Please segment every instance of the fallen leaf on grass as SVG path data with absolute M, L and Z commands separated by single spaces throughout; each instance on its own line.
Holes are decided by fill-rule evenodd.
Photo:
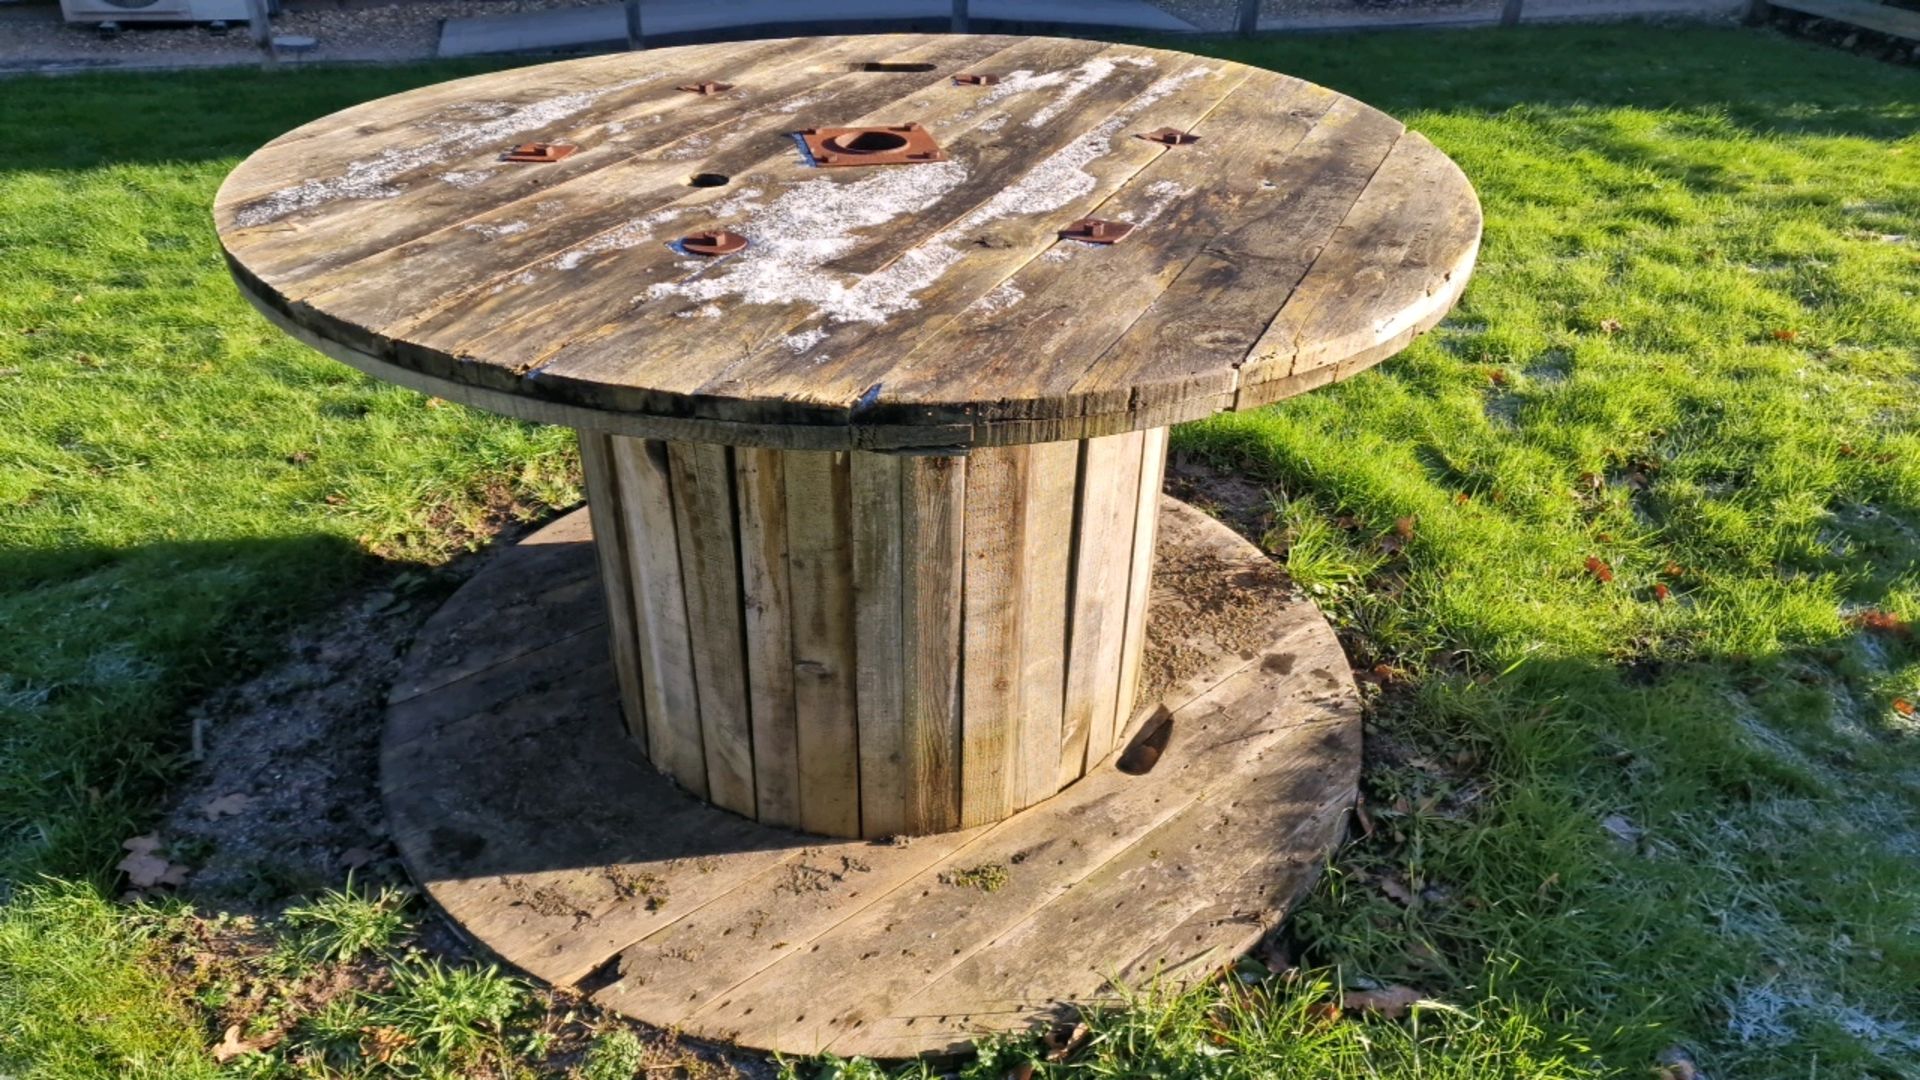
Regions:
M 1585 561 L 1585 568 L 1595 579 L 1604 584 L 1614 581 L 1614 574 L 1612 569 L 1606 561 L 1596 556 L 1588 556 Z
M 1908 700 L 1904 698 L 1897 698 L 1892 701 L 1892 706 L 1895 711 L 1904 716 L 1910 716 L 1914 714 L 1915 710 L 1915 706 Z
M 1395 878 L 1388 877 L 1380 880 L 1379 885 L 1381 892 L 1405 907 L 1412 907 L 1415 901 L 1414 895 L 1410 889 Z
M 1779 341 L 1790 342 L 1796 340 L 1798 335 L 1796 330 L 1790 329 L 1776 329 L 1771 331 L 1772 338 Z
M 1395 985 L 1372 990 L 1347 991 L 1343 994 L 1340 1006 L 1344 1011 L 1364 1013 L 1391 1020 L 1403 1017 L 1411 1006 L 1424 999 L 1425 995 L 1413 988 Z
M 1656 601 L 1664 603 L 1670 599 L 1671 591 L 1667 585 L 1660 583 L 1656 583 L 1653 588 L 1653 595 Z
M 1086 1024 L 1080 1021 L 1070 1025 L 1063 1024 L 1050 1029 L 1043 1037 L 1043 1043 L 1047 1049 L 1046 1059 L 1051 1062 L 1061 1062 L 1065 1060 L 1086 1041 L 1090 1032 Z
M 1613 318 L 1602 319 L 1599 325 L 1601 331 L 1610 336 L 1619 333 L 1623 329 L 1623 325 L 1620 320 Z
M 202 806 L 202 812 L 208 820 L 216 820 L 225 816 L 237 816 L 244 813 L 253 800 L 251 796 L 235 792 L 209 801 Z
M 240 1037 L 241 1027 L 236 1024 L 226 1028 L 221 1042 L 210 1051 L 218 1064 L 224 1064 L 241 1055 L 267 1049 L 279 1041 L 277 1036 L 269 1037 L 256 1044 L 248 1043 Z
M 1313 1002 L 1306 1007 L 1305 1013 L 1308 1018 L 1323 1024 L 1331 1024 L 1339 1020 L 1341 1016 L 1340 1006 L 1332 1002 Z
M 148 834 L 129 839 L 122 844 L 129 853 L 114 867 L 127 875 L 128 881 L 136 891 L 162 885 L 177 886 L 185 882 L 189 867 L 173 863 L 158 853 L 161 845 L 157 835 Z
M 1906 634 L 1910 627 L 1906 620 L 1896 615 L 1880 610 L 1867 610 L 1855 614 L 1849 621 L 1857 628 L 1891 634 Z

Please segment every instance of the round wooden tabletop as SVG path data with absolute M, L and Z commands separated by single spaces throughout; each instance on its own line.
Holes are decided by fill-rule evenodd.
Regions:
M 593 57 L 456 80 L 356 106 L 296 129 L 253 154 L 225 180 L 214 213 L 231 269 L 247 297 L 296 337 L 378 376 L 511 415 L 633 435 L 792 448 L 927 448 L 1051 441 L 1148 428 L 1281 399 L 1379 362 L 1439 320 L 1459 296 L 1477 251 L 1481 222 L 1475 191 L 1451 160 L 1390 116 L 1315 84 L 1231 62 L 1136 46 L 1049 38 L 889 35 L 730 43 Z

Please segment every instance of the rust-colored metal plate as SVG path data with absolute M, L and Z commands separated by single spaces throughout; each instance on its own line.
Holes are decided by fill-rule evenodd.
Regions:
M 964 86 L 991 86 L 1000 82 L 1000 75 L 985 73 L 964 73 L 953 76 L 953 85 Z
M 916 123 L 872 127 L 808 128 L 799 133 L 815 164 L 826 167 L 927 163 L 947 160 L 947 156 L 928 131 Z
M 1153 132 L 1139 133 L 1136 137 L 1170 147 L 1186 146 L 1199 141 L 1199 136 L 1171 127 L 1164 127 Z
M 681 248 L 691 254 L 710 256 L 729 254 L 744 249 L 748 244 L 747 238 L 737 233 L 718 230 L 711 230 L 687 235 L 680 240 Z
M 549 163 L 561 160 L 576 152 L 577 148 L 574 144 L 539 142 L 531 142 L 518 145 L 505 152 L 502 156 L 502 160 L 513 162 L 536 163 Z
M 1072 239 L 1090 243 L 1107 245 L 1114 244 L 1133 231 L 1135 227 L 1132 223 L 1098 219 L 1082 219 L 1071 224 L 1060 231 L 1059 236 L 1064 239 Z

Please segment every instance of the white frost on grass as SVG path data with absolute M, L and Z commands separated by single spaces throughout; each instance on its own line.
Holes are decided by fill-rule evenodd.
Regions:
M 595 89 L 576 92 L 522 105 L 503 103 L 466 103 L 458 108 L 478 119 L 426 121 L 425 126 L 436 131 L 438 136 L 419 146 L 389 148 L 370 158 L 350 162 L 343 174 L 324 178 L 311 178 L 248 203 L 234 217 L 243 228 L 267 224 L 299 211 L 341 199 L 383 199 L 398 196 L 403 189 L 392 182 L 403 174 L 488 148 L 504 147 L 516 136 L 552 125 L 588 108 L 603 97 L 660 77 L 656 75 Z M 464 180 L 472 179 L 473 173 L 453 173 Z
M 1790 1042 L 1799 1036 L 1801 1018 L 1830 1024 L 1883 1053 L 1920 1050 L 1920 1032 L 1907 1022 L 1876 1017 L 1868 1011 L 1829 992 L 1818 991 L 1806 985 L 1773 979 L 1757 983 L 1743 980 L 1726 999 L 1729 1032 L 1743 1043 L 1777 1044 Z
M 870 275 L 849 280 L 829 273 L 827 265 L 857 248 L 865 231 L 927 209 L 966 179 L 966 167 L 958 161 L 891 169 L 851 183 L 812 179 L 792 185 L 765 206 L 745 201 L 736 204 L 739 211 L 754 211 L 738 229 L 752 241 L 750 248 L 715 267 L 715 272 L 691 280 L 655 283 L 643 296 L 647 301 L 676 296 L 700 304 L 731 296 L 753 304 L 809 305 L 830 323 L 878 323 L 919 305 L 918 295 L 973 249 L 972 238 L 995 221 L 1052 212 L 1092 192 L 1098 182 L 1087 166 L 1112 152 L 1114 142 L 1142 111 L 1209 69 L 1197 68 L 1160 79 L 1094 129 L 1055 152 L 971 212 Z

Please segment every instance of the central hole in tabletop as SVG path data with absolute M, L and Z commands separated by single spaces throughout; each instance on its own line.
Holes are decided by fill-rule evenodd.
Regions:
M 893 132 L 873 130 L 864 130 L 834 136 L 826 140 L 827 145 L 840 152 L 859 154 L 879 153 L 896 151 L 909 144 L 906 135 Z
M 923 72 L 935 70 L 936 64 L 929 62 L 888 61 L 869 61 L 850 64 L 849 68 L 854 71 L 875 72 Z
M 692 187 L 703 188 L 725 186 L 730 182 L 730 176 L 724 174 L 704 172 L 691 175 L 686 181 Z

